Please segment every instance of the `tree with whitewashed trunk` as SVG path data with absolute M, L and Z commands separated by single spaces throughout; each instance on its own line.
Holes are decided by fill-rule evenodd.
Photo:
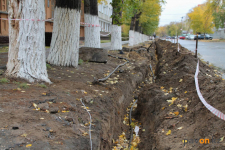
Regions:
M 7 68 L 6 72 L 6 76 L 11 77 L 24 79 L 30 82 L 43 81 L 50 83 L 48 76 L 46 67 L 45 52 L 45 22 L 43 21 L 19 20 L 17 21 L 13 20 L 9 20 L 9 47 Z M 8 11 L 9 15 L 9 19 L 26 19 L 45 20 L 45 7 L 44 0 L 32 0 L 34 1 L 26 0 L 9 0 L 9 5 L 8 3 L 9 9 Z
M 113 10 L 112 18 L 111 33 L 111 48 L 109 49 L 114 50 L 122 50 L 122 40 L 121 35 L 122 37 L 121 32 L 121 24 L 122 8 L 122 1 L 120 0 L 113 0 L 111 4 L 112 4 Z
M 134 44 L 134 30 L 129 30 L 129 46 L 133 46 Z
M 59 66 L 70 66 L 77 67 L 78 65 L 79 53 L 79 49 L 80 27 L 80 16 L 81 0 L 56 0 L 56 5 L 54 13 L 54 21 L 52 39 L 50 49 L 50 51 L 47 59 L 48 63 Z
M 98 1 L 96 0 L 84 0 L 84 20 L 87 25 L 85 25 L 85 47 L 101 48 L 100 47 L 100 30 L 98 14 Z

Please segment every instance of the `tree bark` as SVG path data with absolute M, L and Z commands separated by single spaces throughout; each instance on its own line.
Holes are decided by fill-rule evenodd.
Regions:
M 111 25 L 111 50 L 122 50 L 122 46 L 121 31 L 122 33 L 121 29 L 121 26 L 115 25 Z
M 134 44 L 134 30 L 129 30 L 129 46 L 133 46 Z
M 122 37 L 121 32 L 122 32 L 121 28 L 120 24 L 121 26 L 121 22 L 118 21 L 118 19 L 117 21 L 115 17 L 112 18 L 111 33 L 111 50 L 122 50 L 122 40 L 121 35 Z M 114 10 L 117 9 L 119 9 L 114 7 L 113 10 L 113 14 L 114 14 L 118 13 Z M 120 18 L 122 16 L 122 12 L 120 10 L 119 14 Z M 117 3 L 118 6 L 119 4 L 118 0 L 117 2 L 114 3 Z
M 46 66 L 45 53 L 45 21 L 17 21 L 9 20 L 9 47 L 7 68 L 6 75 L 10 77 L 21 78 L 26 80 L 30 82 L 40 81 L 51 82 L 48 78 Z M 42 20 L 45 19 L 45 9 L 44 0 L 33 0 L 32 2 L 29 0 L 9 0 L 9 19 L 38 19 Z
M 99 25 L 98 10 L 98 4 L 97 0 L 84 0 L 84 17 L 85 23 L 87 23 L 89 24 L 85 26 L 85 47 L 89 47 L 100 48 L 100 26 L 97 25 Z
M 80 10 L 81 0 L 56 0 L 56 6 L 54 14 L 54 19 L 53 32 L 50 50 L 49 55 L 47 59 L 47 61 L 51 64 L 59 66 L 70 66 L 77 67 L 78 65 L 79 53 L 79 49 L 80 27 Z

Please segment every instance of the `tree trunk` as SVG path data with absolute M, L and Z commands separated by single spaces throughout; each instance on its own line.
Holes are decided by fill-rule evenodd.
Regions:
M 100 48 L 100 27 L 95 25 L 99 25 L 98 10 L 98 4 L 97 0 L 84 0 L 84 17 L 85 23 L 87 23 L 90 25 L 86 25 L 85 30 L 85 47 L 89 47 Z
M 50 50 L 47 60 L 50 64 L 53 64 L 59 66 L 70 66 L 77 67 L 78 65 L 79 53 L 79 49 L 80 27 L 80 9 L 81 1 L 79 0 L 68 1 L 64 0 L 56 0 L 56 7 L 54 13 L 54 19 L 53 32 Z
M 51 82 L 48 78 L 46 67 L 45 46 L 45 21 L 17 21 L 9 20 L 9 47 L 7 68 L 6 75 L 10 77 L 22 78 L 30 82 L 40 81 Z M 42 20 L 45 19 L 45 9 L 44 0 L 33 0 L 32 2 L 29 0 L 9 0 L 9 19 L 38 19 Z
M 129 30 L 129 46 L 133 46 L 134 44 L 134 30 Z
M 118 20 L 117 21 L 115 17 L 112 18 L 111 33 L 111 50 L 122 50 L 122 40 L 121 35 L 122 37 L 121 32 L 122 32 L 120 24 L 121 26 L 121 24 Z M 114 7 L 113 8 L 113 14 L 115 15 L 117 12 L 114 10 L 119 9 Z M 116 3 L 119 8 L 119 3 L 120 3 L 119 1 L 115 2 L 117 1 L 113 2 Z M 120 10 L 119 15 L 120 18 L 122 14 L 122 13 Z
M 121 31 L 121 26 L 115 25 L 111 25 L 111 50 L 122 50 L 122 46 Z

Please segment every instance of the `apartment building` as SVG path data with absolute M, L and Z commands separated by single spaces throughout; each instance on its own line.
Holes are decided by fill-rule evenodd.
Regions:
M 112 18 L 110 18 L 112 14 L 113 9 L 110 3 L 113 1 L 111 0 L 107 0 L 107 3 L 102 2 L 104 3 L 98 5 L 98 9 L 99 23 L 103 29 L 101 29 L 101 32 L 110 32 L 110 27 L 112 23 Z

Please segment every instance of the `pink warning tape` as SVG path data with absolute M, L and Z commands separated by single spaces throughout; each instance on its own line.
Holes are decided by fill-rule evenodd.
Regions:
M 0 18 L 0 20 L 9 20 L 22 21 L 49 21 L 53 20 L 53 18 L 51 19 L 47 19 L 43 20 L 39 19 L 16 19 L 4 18 Z
M 197 93 L 199 97 L 199 98 L 206 108 L 212 113 L 218 117 L 223 120 L 225 120 L 225 114 L 224 114 L 212 106 L 206 102 L 206 101 L 203 97 L 200 91 L 198 81 L 199 66 L 199 59 L 198 61 L 195 75 L 195 82 Z

